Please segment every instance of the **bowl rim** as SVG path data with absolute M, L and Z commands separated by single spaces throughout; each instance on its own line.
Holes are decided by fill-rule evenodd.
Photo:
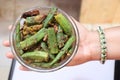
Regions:
M 72 26 L 74 30 L 74 33 L 76 37 L 74 38 L 76 38 L 75 45 L 72 55 L 62 64 L 61 65 L 51 69 L 50 68 L 48 69 L 41 69 L 43 68 L 39 69 L 34 67 L 32 67 L 28 65 L 23 61 L 22 61 L 18 55 L 17 54 L 16 49 L 15 51 L 14 41 L 13 41 L 15 36 L 14 31 L 15 33 L 16 26 L 19 21 L 21 18 L 23 13 L 37 9 L 38 9 L 38 10 L 43 8 L 44 9 L 49 9 L 53 7 L 44 6 L 46 7 L 35 7 L 28 9 L 21 14 L 20 15 L 16 20 L 12 27 L 11 34 L 10 32 L 9 38 L 11 46 L 11 50 L 16 59 L 20 64 L 29 69 L 33 71 L 40 72 L 52 72 L 58 70 L 62 68 L 70 62 L 77 52 L 79 45 L 79 40 L 80 42 L 79 38 L 80 40 L 79 32 L 77 26 L 75 22 L 72 18 L 72 16 L 70 16 L 65 12 L 59 8 L 57 9 L 61 12 L 59 13 L 63 12 L 61 13 L 70 21 Z

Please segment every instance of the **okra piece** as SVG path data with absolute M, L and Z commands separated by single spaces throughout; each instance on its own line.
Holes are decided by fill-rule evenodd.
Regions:
M 47 16 L 43 15 L 36 15 L 38 16 L 27 17 L 26 20 L 27 25 L 29 26 L 42 23 L 42 22 L 45 18 Z
M 17 50 L 21 56 L 22 53 L 23 55 L 23 50 L 21 48 L 20 43 L 21 39 L 20 28 L 20 23 L 18 23 L 16 27 L 16 35 L 15 40 L 16 38 L 16 46 Z
M 59 25 L 58 28 L 57 37 L 57 41 L 59 48 L 62 48 L 64 45 L 64 41 L 65 43 L 64 38 L 65 38 L 63 32 L 63 31 Z
M 30 17 L 28 17 L 26 18 L 26 22 L 28 26 L 32 25 L 37 24 L 34 19 L 34 16 Z
M 75 40 L 75 36 L 71 36 L 66 43 L 59 53 L 57 55 L 55 58 L 50 64 L 51 65 L 55 64 L 62 56 L 63 55 L 64 55 L 66 51 L 70 48 Z
M 16 27 L 16 41 L 18 44 L 21 40 L 20 29 L 20 23 L 18 23 Z
M 22 16 L 24 18 L 28 17 L 35 16 L 40 14 L 39 10 L 36 9 L 36 10 L 29 11 L 24 13 Z
M 73 54 L 72 53 L 74 49 L 73 47 L 69 49 L 71 50 L 68 51 L 69 54 Z
M 49 52 L 48 48 L 45 42 L 41 42 L 41 46 L 44 51 L 49 53 L 50 58 L 53 59 L 55 58 L 55 56 Z
M 27 34 L 29 35 L 24 36 L 23 39 L 29 38 L 31 35 Z
M 40 62 L 47 61 L 48 61 L 49 57 L 48 53 L 43 51 L 35 51 L 33 52 L 27 52 L 25 53 L 21 56 L 22 58 L 27 60 L 28 59 L 35 61 L 36 60 Z
M 64 16 L 60 13 L 61 14 L 57 14 L 55 17 L 56 20 L 60 25 L 64 31 L 67 35 L 71 35 L 72 31 L 72 26 L 68 20 L 68 18 L 67 20 L 65 16 Z
M 40 29 L 37 33 L 26 39 L 25 40 L 20 42 L 21 47 L 22 49 L 26 49 L 30 47 L 38 42 L 44 37 L 46 33 L 46 29 L 45 28 L 41 28 L 43 29 Z
M 46 18 L 43 22 L 43 27 L 47 27 L 49 22 L 53 19 L 55 12 L 56 14 L 57 9 L 58 8 L 55 7 L 51 8 Z
M 58 52 L 57 39 L 54 29 L 55 28 L 48 28 L 47 32 L 48 36 L 48 47 L 50 51 L 51 54 L 57 54 Z
M 45 42 L 41 42 L 41 46 L 42 48 L 45 52 L 49 52 L 48 48 Z

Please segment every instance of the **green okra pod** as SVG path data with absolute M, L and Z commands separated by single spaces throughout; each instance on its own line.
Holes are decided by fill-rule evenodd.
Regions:
M 34 20 L 34 17 L 27 17 L 26 20 L 26 22 L 28 26 L 33 25 L 38 23 Z
M 44 51 L 49 53 L 50 58 L 53 59 L 55 58 L 55 56 L 49 52 L 49 50 L 45 42 L 41 42 L 41 46 Z
M 16 43 L 19 43 L 21 40 L 20 27 L 20 23 L 18 23 L 16 27 Z
M 68 20 L 69 19 L 65 19 L 67 18 L 61 14 L 57 14 L 55 17 L 56 20 L 60 25 L 64 31 L 67 35 L 71 35 L 72 31 L 72 26 Z
M 22 53 L 23 55 L 23 50 L 21 48 L 20 43 L 21 39 L 20 28 L 20 23 L 18 23 L 16 27 L 16 35 L 15 40 L 16 38 L 16 46 L 17 50 L 21 56 Z
M 38 16 L 27 17 L 26 20 L 27 25 L 29 26 L 42 23 L 43 20 L 45 19 L 46 15 L 36 15 Z
M 51 8 L 46 18 L 43 22 L 43 27 L 47 27 L 49 22 L 52 20 L 57 10 L 57 9 L 58 8 L 54 7 L 52 8 Z
M 57 37 L 57 41 L 59 48 L 62 48 L 64 45 L 64 41 L 65 43 L 64 38 L 65 38 L 63 32 L 63 31 L 59 25 L 58 28 Z
M 48 46 L 51 54 L 57 54 L 58 52 L 57 39 L 54 29 L 55 28 L 48 28 L 47 32 L 48 36 Z
M 43 38 L 46 33 L 46 30 L 47 29 L 43 28 L 41 29 L 35 34 L 21 42 L 20 43 L 22 49 L 25 49 L 30 47 L 38 42 Z
M 45 52 L 49 52 L 48 48 L 45 42 L 41 42 L 41 46 L 42 48 Z
M 35 51 L 33 52 L 27 52 L 25 53 L 21 56 L 22 58 L 27 60 L 28 59 L 35 61 L 35 60 L 40 62 L 47 61 L 48 61 L 49 57 L 48 53 L 43 51 Z
M 62 56 L 63 54 L 64 56 L 64 54 L 72 45 L 75 40 L 75 36 L 71 36 L 66 43 L 59 53 L 57 55 L 55 58 L 50 64 L 51 65 L 55 64 Z
M 71 54 L 72 54 L 72 53 L 74 49 L 73 47 L 69 49 L 68 53 Z

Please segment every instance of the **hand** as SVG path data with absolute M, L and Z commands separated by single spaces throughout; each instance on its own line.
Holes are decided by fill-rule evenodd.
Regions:
M 77 52 L 75 56 L 68 65 L 69 66 L 73 66 L 81 64 L 86 62 L 92 60 L 91 54 L 91 50 L 89 49 L 91 49 L 89 45 L 90 44 L 90 40 L 89 42 L 90 38 L 89 40 L 90 36 L 92 35 L 92 32 L 89 31 L 82 25 L 74 19 L 73 19 L 75 22 L 78 28 L 80 38 L 78 51 Z
M 75 56 L 67 66 L 73 66 L 81 64 L 91 60 L 93 60 L 92 55 L 91 56 L 92 51 L 91 46 L 89 46 L 91 43 L 90 39 L 93 34 L 92 32 L 88 31 L 85 27 L 75 20 L 73 19 L 75 22 L 78 28 L 79 32 L 80 39 L 79 46 L 78 50 Z M 11 59 L 15 58 L 14 57 L 12 53 L 10 52 L 8 52 L 6 56 Z M 7 40 L 3 42 L 3 45 L 7 47 L 11 46 L 10 45 L 9 41 Z M 26 71 L 27 70 L 28 72 L 28 69 L 22 66 L 20 66 L 20 70 L 25 70 Z M 12 27 L 9 27 L 9 31 L 11 28 Z

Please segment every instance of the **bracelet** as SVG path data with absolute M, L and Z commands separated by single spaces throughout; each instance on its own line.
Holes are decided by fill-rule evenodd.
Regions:
M 107 49 L 105 36 L 103 29 L 99 26 L 98 29 L 99 34 L 100 38 L 101 50 L 101 59 L 100 60 L 102 64 L 104 64 L 106 60 L 107 54 Z

